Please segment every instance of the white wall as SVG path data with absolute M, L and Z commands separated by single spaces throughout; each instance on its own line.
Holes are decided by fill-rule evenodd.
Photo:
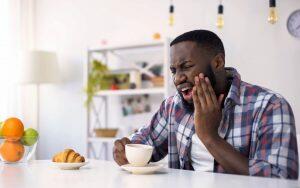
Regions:
M 167 25 L 169 0 L 132 0 L 128 1 L 120 0 L 36 0 L 36 47 L 40 49 L 57 51 L 64 79 L 64 83 L 54 86 L 41 86 L 41 93 L 40 132 L 41 136 L 39 158 L 50 158 L 54 152 L 69 146 L 76 148 L 81 152 L 85 152 L 85 110 L 83 106 L 84 95 L 83 90 L 83 63 L 86 63 L 86 50 L 88 46 L 100 44 L 102 39 L 107 39 L 109 44 L 115 44 L 135 42 L 149 40 L 154 32 L 159 32 L 166 36 L 169 31 Z M 175 0 L 175 26 L 171 34 L 175 36 L 183 32 L 195 29 L 209 29 L 220 35 L 224 42 L 227 54 L 226 59 L 227 66 L 235 66 L 241 74 L 243 80 L 269 88 L 278 92 L 285 96 L 293 108 L 296 118 L 296 122 L 300 122 L 300 98 L 296 96 L 300 91 L 300 85 L 297 79 L 297 72 L 300 68 L 300 40 L 294 38 L 288 34 L 286 27 L 287 18 L 291 12 L 300 7 L 300 1 L 294 0 L 278 1 L 279 20 L 276 25 L 267 24 L 268 6 L 268 1 L 255 0 L 247 1 L 234 0 L 224 1 L 225 13 L 225 28 L 220 31 L 214 26 L 218 1 L 204 0 Z

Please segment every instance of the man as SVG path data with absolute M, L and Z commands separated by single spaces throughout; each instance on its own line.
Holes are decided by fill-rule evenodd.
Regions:
M 212 32 L 205 30 L 194 30 L 181 35 L 171 42 L 171 57 L 170 68 L 177 91 L 175 95 L 164 100 L 148 126 L 143 127 L 129 139 L 123 138 L 115 142 L 113 153 L 115 161 L 120 165 L 129 163 L 125 156 L 125 143 L 139 143 L 155 146 L 151 161 L 159 161 L 168 154 L 168 162 L 170 168 L 228 173 L 246 175 L 287 178 L 292 179 L 298 179 L 298 153 L 294 118 L 292 110 L 288 103 L 282 96 L 264 88 L 241 81 L 240 75 L 234 68 L 225 68 L 225 52 L 222 42 L 218 36 Z

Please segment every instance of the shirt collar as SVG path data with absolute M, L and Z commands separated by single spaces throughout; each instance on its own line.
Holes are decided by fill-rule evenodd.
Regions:
M 226 106 L 229 101 L 233 101 L 236 105 L 240 105 L 241 104 L 240 99 L 240 93 L 241 77 L 237 70 L 231 67 L 226 67 L 225 70 L 226 70 L 227 78 L 228 79 L 231 81 L 231 85 L 227 96 L 224 103 L 225 105 Z

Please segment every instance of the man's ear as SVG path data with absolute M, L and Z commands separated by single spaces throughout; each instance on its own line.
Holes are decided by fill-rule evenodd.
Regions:
M 213 72 L 217 73 L 218 72 L 222 71 L 224 69 L 225 63 L 225 57 L 223 53 L 218 53 L 213 59 L 211 62 L 211 65 Z

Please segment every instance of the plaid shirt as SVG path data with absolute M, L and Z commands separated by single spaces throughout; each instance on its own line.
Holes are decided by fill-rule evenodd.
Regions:
M 255 176 L 280 177 L 294 179 L 298 179 L 298 154 L 296 136 L 295 123 L 292 110 L 287 101 L 281 96 L 269 90 L 241 81 L 240 76 L 234 68 L 226 68 L 231 84 L 229 92 L 225 100 L 222 112 L 222 119 L 219 128 L 219 135 L 224 139 L 238 151 L 249 159 L 249 174 Z M 143 127 L 136 133 L 131 136 L 131 141 L 134 143 L 148 144 L 154 146 L 154 151 L 151 159 L 153 162 L 163 159 L 168 153 L 168 164 L 170 168 L 193 170 L 190 159 L 191 139 L 195 132 L 194 123 L 193 112 L 185 109 L 178 93 L 174 96 L 170 97 L 163 101 L 159 109 L 152 119 L 149 125 Z M 225 172 L 221 165 L 214 161 L 214 172 Z

